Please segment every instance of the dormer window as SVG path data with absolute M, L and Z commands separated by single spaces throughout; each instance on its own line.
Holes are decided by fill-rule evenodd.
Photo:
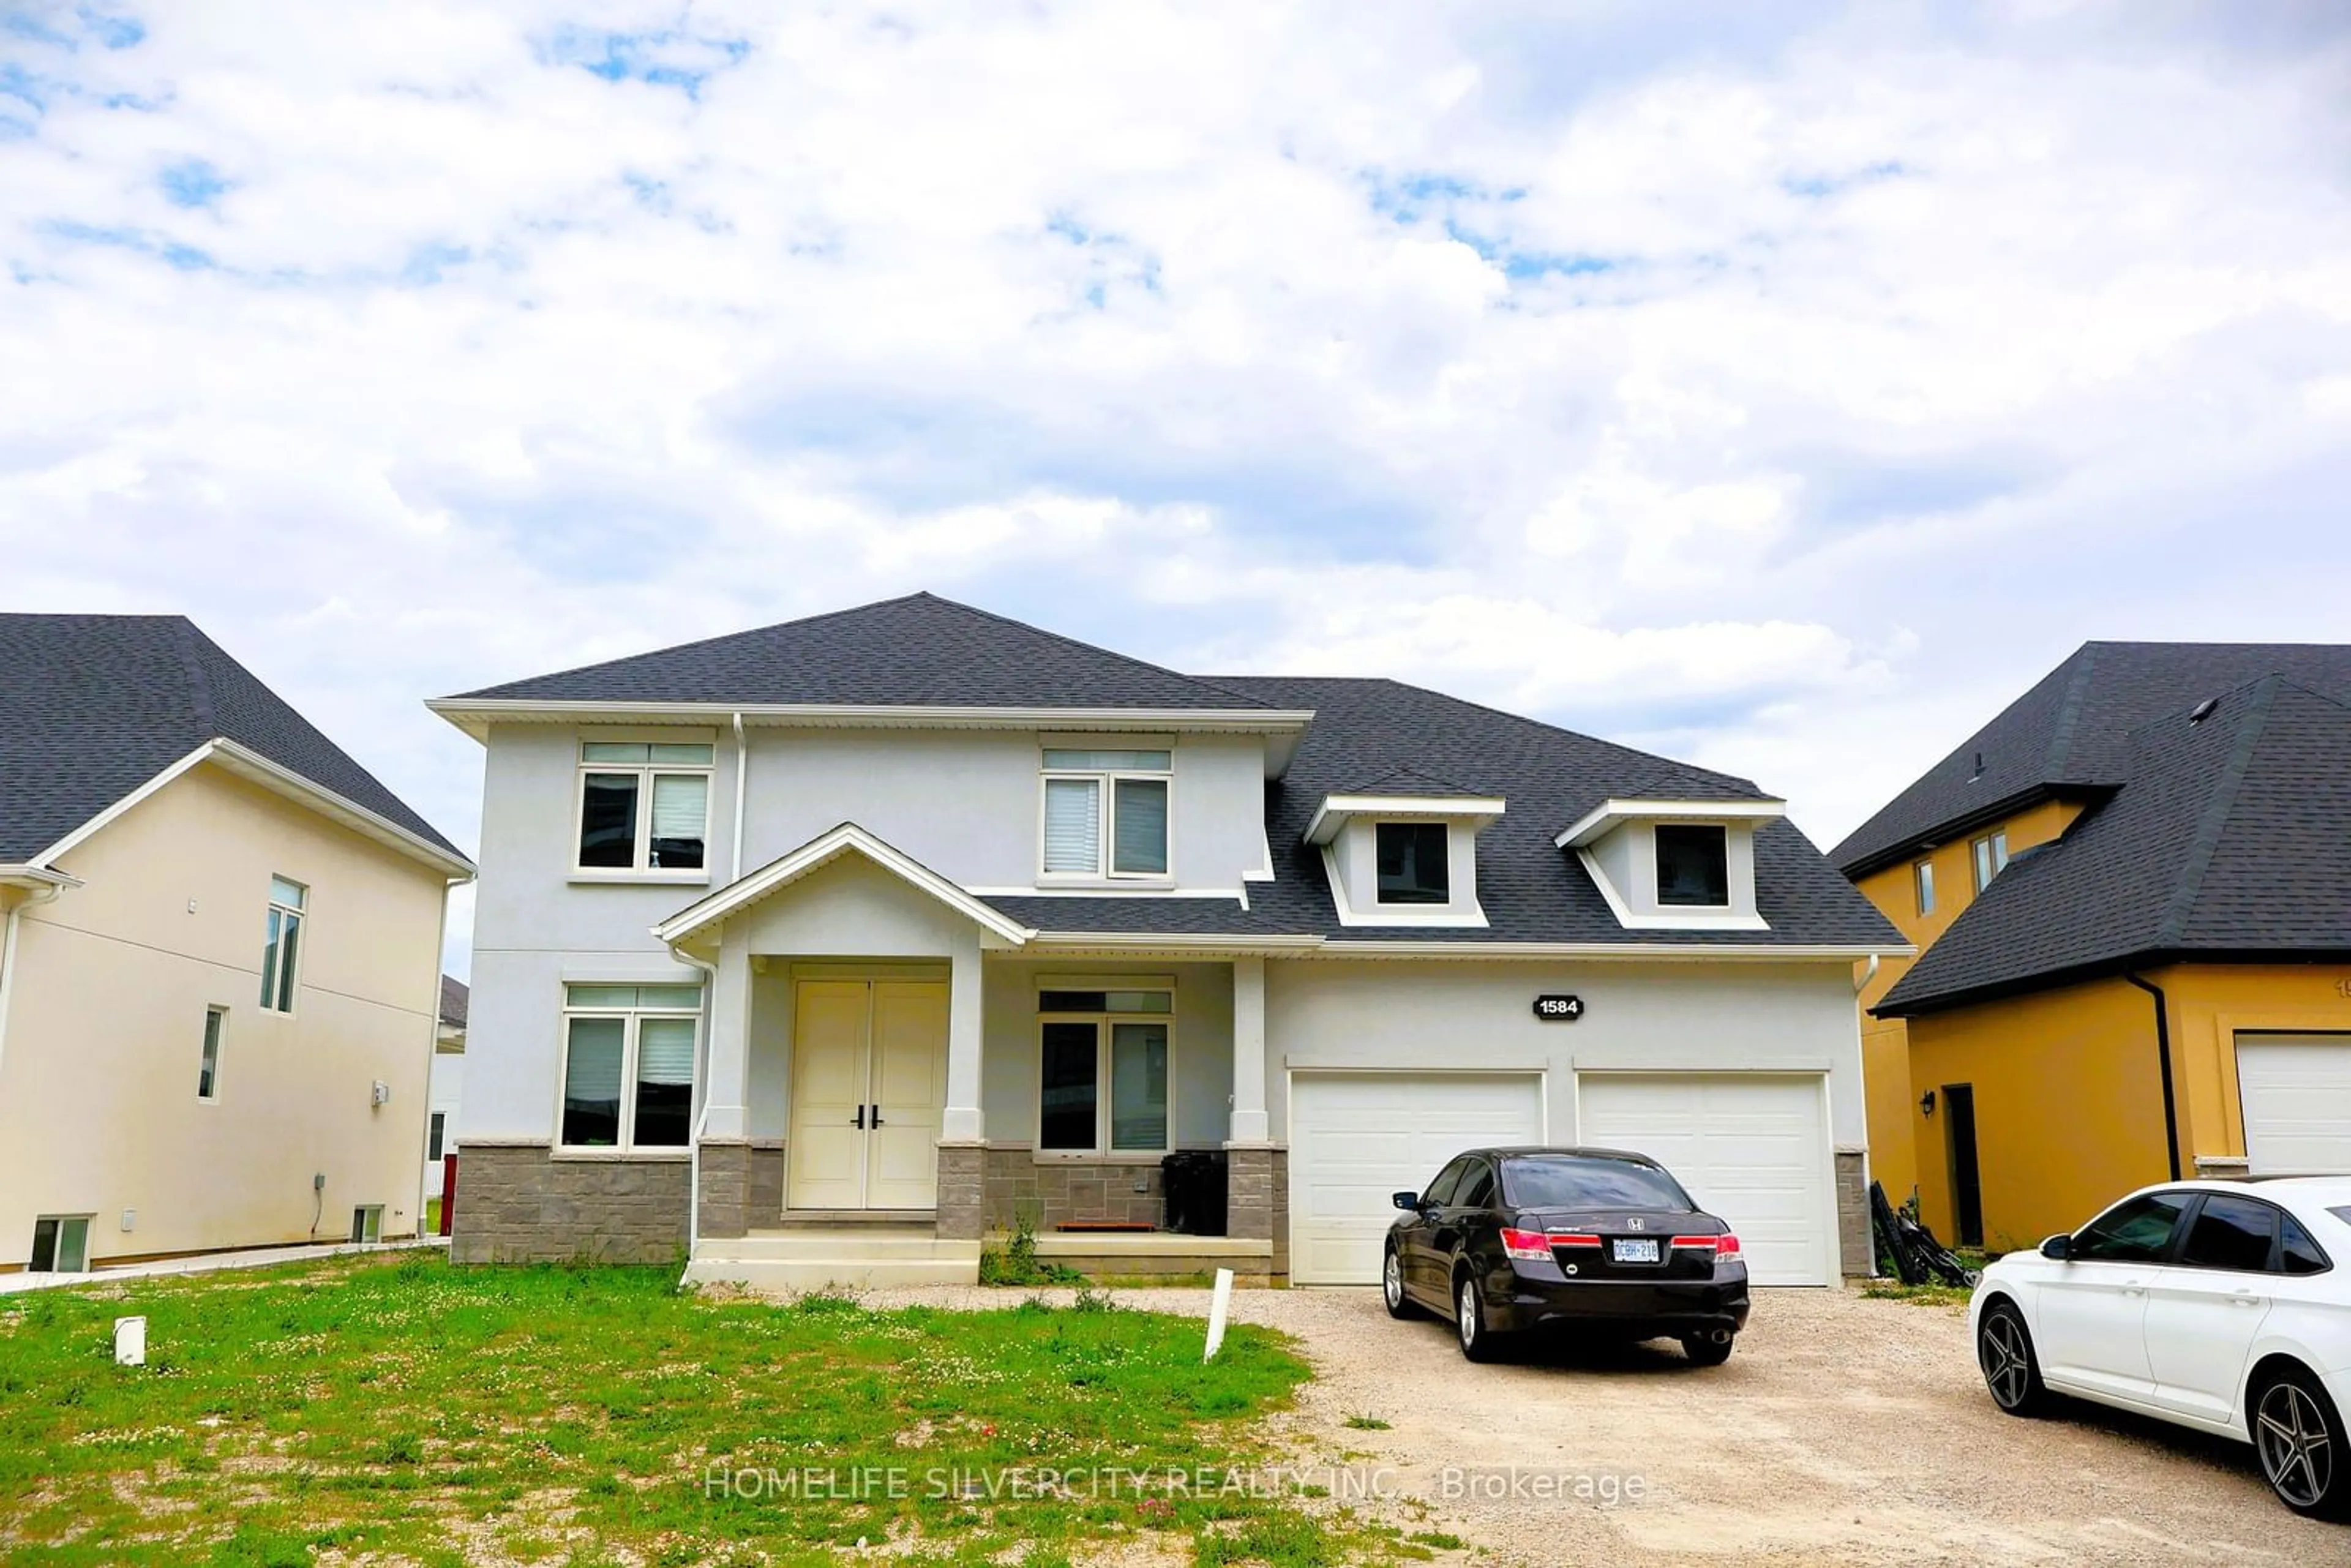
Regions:
M 1726 909 L 1729 902 L 1728 830 L 1719 824 L 1658 823 L 1655 830 L 1658 903 L 1665 906 Z
M 1440 822 L 1381 822 L 1376 825 L 1376 900 L 1381 904 L 1444 904 L 1451 901 L 1447 824 Z

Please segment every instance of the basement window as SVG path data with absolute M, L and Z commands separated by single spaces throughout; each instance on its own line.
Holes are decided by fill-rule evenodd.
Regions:
M 37 1218 L 28 1270 L 32 1272 L 85 1272 L 89 1271 L 88 1242 L 90 1216 L 55 1216 Z
M 355 1244 L 378 1243 L 381 1238 L 382 1207 L 378 1205 L 354 1207 L 349 1240 Z

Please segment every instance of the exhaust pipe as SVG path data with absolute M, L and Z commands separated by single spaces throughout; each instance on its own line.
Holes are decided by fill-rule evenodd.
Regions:
M 1711 1343 L 1717 1344 L 1729 1343 L 1733 1336 L 1729 1330 L 1717 1329 L 1708 1332 L 1705 1337 Z

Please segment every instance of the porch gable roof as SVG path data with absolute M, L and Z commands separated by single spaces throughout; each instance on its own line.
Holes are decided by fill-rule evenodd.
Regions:
M 654 936 L 674 948 L 843 856 L 856 854 L 1013 946 L 1024 946 L 1036 933 L 853 822 L 845 821 L 691 904 L 651 928 Z

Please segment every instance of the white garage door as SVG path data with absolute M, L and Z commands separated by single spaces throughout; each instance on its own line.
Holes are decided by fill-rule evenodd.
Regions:
M 2236 1040 L 2240 1095 L 2248 1161 L 2252 1174 L 2351 1172 L 2351 1035 L 2269 1036 L 2245 1035 Z
M 1694 1074 L 1583 1074 L 1578 1076 L 1579 1142 L 1646 1154 L 1672 1171 L 1702 1207 L 1726 1219 L 1740 1240 L 1752 1280 L 1759 1284 L 1831 1284 L 1838 1276 L 1833 1200 L 1834 1165 L 1825 1128 L 1822 1079 L 1812 1075 L 1710 1075 Z
M 1475 1146 L 1537 1144 L 1543 1141 L 1541 1081 L 1537 1074 L 1377 1073 L 1299 1072 L 1290 1088 L 1290 1210 L 1291 1278 L 1298 1283 L 1368 1284 L 1378 1281 L 1383 1239 L 1396 1216 L 1390 1196 L 1397 1190 L 1424 1187 L 1453 1155 Z

